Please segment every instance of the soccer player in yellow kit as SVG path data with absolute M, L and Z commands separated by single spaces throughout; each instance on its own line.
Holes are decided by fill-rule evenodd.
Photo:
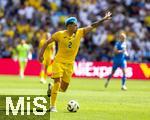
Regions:
M 84 37 L 87 33 L 92 31 L 93 29 L 97 27 L 106 20 L 111 19 L 111 13 L 109 12 L 107 12 L 105 16 L 100 20 L 96 22 L 95 22 L 88 26 L 83 28 L 78 28 L 77 25 L 77 20 L 75 17 L 71 17 L 67 19 L 66 19 L 65 23 L 66 27 L 66 30 L 60 31 L 57 32 L 53 34 L 51 38 L 48 38 L 47 42 L 44 44 L 40 52 L 39 59 L 41 63 L 43 60 L 43 54 L 48 45 L 54 41 L 58 43 L 58 50 L 53 62 L 52 67 L 52 76 L 51 76 L 54 80 L 54 85 L 49 84 L 49 90 L 51 97 L 51 106 L 50 111 L 53 112 L 57 112 L 56 105 L 56 100 L 58 91 L 64 92 L 67 90 L 73 71 L 73 64 L 78 51 L 80 45 L 80 41 L 82 37 Z
M 41 79 L 40 80 L 41 83 L 45 84 L 46 82 L 47 75 L 50 74 L 51 76 L 52 72 L 52 64 L 55 54 L 55 42 L 51 43 L 53 44 L 49 44 L 45 51 L 43 56 L 44 58 L 43 63 L 42 61 L 42 66 L 40 74 Z M 44 33 L 44 34 L 41 40 L 40 41 L 39 48 L 41 49 L 45 42 L 46 42 L 47 38 L 50 38 L 51 36 L 51 34 L 49 33 Z

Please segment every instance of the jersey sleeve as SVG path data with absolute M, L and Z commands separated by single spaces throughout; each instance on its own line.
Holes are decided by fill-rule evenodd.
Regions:
M 84 28 L 79 28 L 78 31 L 81 37 L 84 37 L 85 33 L 84 32 Z
M 52 34 L 52 39 L 56 40 L 54 41 L 59 41 L 60 33 L 61 32 L 54 32 L 56 33 Z

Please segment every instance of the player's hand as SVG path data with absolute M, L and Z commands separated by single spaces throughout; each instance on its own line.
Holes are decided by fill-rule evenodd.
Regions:
M 110 20 L 112 17 L 111 18 L 112 14 L 111 12 L 107 12 L 104 17 L 104 20 Z

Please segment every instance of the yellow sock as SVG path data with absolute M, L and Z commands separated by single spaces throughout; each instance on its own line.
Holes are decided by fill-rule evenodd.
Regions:
M 52 88 L 51 95 L 51 106 L 56 106 L 56 102 L 57 94 L 60 88 L 60 82 L 57 82 L 56 84 L 55 82 Z
M 42 78 L 45 78 L 45 73 L 43 69 L 40 74 L 41 79 Z
M 47 78 L 47 74 L 45 72 L 44 77 L 45 81 Z

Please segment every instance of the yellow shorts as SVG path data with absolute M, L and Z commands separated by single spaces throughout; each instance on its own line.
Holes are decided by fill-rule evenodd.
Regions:
M 69 83 L 73 73 L 73 64 L 69 64 L 57 62 L 54 61 L 52 65 L 52 74 L 51 78 L 62 78 L 63 81 L 67 83 Z

